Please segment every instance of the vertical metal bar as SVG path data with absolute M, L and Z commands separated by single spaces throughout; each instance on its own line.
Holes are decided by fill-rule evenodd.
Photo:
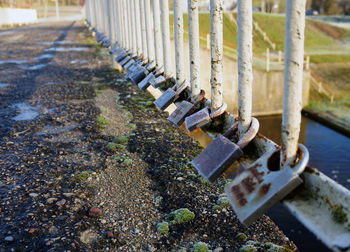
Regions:
M 210 81 L 211 85 L 211 109 L 216 110 L 222 106 L 223 102 L 222 96 L 223 88 L 223 66 L 222 62 L 223 58 L 223 0 L 210 0 L 210 5 L 211 27 L 211 77 Z
M 59 12 L 59 5 L 58 0 L 55 1 L 56 14 L 56 18 L 58 21 L 60 17 Z
M 142 45 L 142 49 L 143 55 L 145 59 L 148 59 L 148 53 L 146 31 L 145 15 L 145 11 L 144 2 L 143 0 L 139 0 L 140 10 L 140 19 L 141 27 Z
M 131 33 L 132 31 L 133 45 L 133 50 L 134 54 L 138 55 L 137 40 L 136 28 L 135 15 L 135 9 L 134 0 L 128 0 L 130 1 L 130 5 L 131 11 L 130 10 L 131 20 L 132 28 Z
M 106 30 L 107 29 L 108 29 L 107 34 L 108 32 L 108 37 L 111 43 L 112 41 L 112 22 L 111 17 L 112 19 L 111 10 L 111 4 L 110 0 L 106 0 L 105 2 L 106 2 L 105 8 L 106 6 L 105 13 L 107 24 Z M 112 60 L 113 62 L 113 57 Z
M 139 0 L 133 0 L 134 4 L 134 8 L 135 24 L 135 28 L 137 47 L 137 55 L 141 55 L 142 51 L 142 39 L 141 30 L 140 21 L 140 17 L 139 12 L 140 14 Z
M 134 48 L 135 50 L 134 45 L 133 29 L 132 20 L 131 4 L 130 0 L 125 0 L 127 4 L 128 9 L 128 13 L 126 15 L 128 19 L 129 28 L 128 26 L 127 32 L 129 35 L 129 45 L 132 53 L 135 53 Z
M 162 31 L 163 51 L 164 72 L 165 77 L 169 77 L 171 74 L 172 65 L 171 60 L 171 51 L 170 36 L 169 15 L 169 11 L 168 0 L 161 0 L 161 7 Z
M 120 22 L 122 35 L 122 44 L 121 44 L 123 48 L 127 49 L 128 47 L 128 38 L 125 29 L 126 24 L 125 23 L 124 12 L 125 14 L 125 7 L 124 0 L 118 0 L 119 5 L 118 6 L 118 14 Z
M 238 46 L 238 91 L 238 104 L 239 130 L 240 134 L 244 134 L 249 127 L 251 122 L 252 98 L 252 83 L 253 79 L 252 60 L 252 34 L 253 30 L 252 15 L 252 0 L 239 0 L 238 3 L 237 24 L 238 28 L 237 36 Z
M 154 61 L 154 46 L 152 34 L 151 19 L 150 4 L 149 0 L 144 0 L 145 16 L 146 31 L 147 39 L 147 45 L 148 51 L 149 61 Z
M 163 65 L 162 46 L 160 30 L 160 15 L 159 0 L 152 0 L 153 15 L 154 29 L 154 40 L 156 64 L 157 69 Z
M 116 37 L 117 31 L 116 33 L 117 26 L 115 16 L 115 8 L 116 8 L 115 4 L 115 0 L 111 0 L 110 7 L 110 11 L 111 19 L 110 17 L 111 27 L 111 41 L 113 45 L 115 43 L 117 39 Z
M 191 83 L 192 101 L 194 101 L 194 98 L 200 94 L 200 58 L 199 35 L 199 28 L 198 5 L 198 0 L 188 0 L 188 15 L 189 37 L 190 63 L 190 75 Z
M 178 85 L 182 84 L 185 79 L 184 68 L 184 58 L 183 27 L 183 12 L 181 2 L 181 0 L 174 0 L 173 2 L 174 18 L 174 24 L 175 46 L 175 50 L 176 72 L 176 79 L 177 85 Z
M 306 0 L 294 0 L 292 1 L 286 1 L 286 18 L 285 41 L 285 58 L 284 81 L 284 102 L 282 118 L 282 139 L 281 164 L 282 169 L 286 166 L 294 164 L 296 157 L 300 129 L 302 102 L 302 81 L 303 67 L 304 45 L 305 13 Z

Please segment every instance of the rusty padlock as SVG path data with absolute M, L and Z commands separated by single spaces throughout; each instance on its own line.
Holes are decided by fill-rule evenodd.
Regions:
M 178 104 L 176 109 L 167 119 L 178 127 L 182 125 L 184 121 L 186 116 L 188 116 L 196 111 L 196 108 L 201 101 L 205 98 L 205 91 L 203 90 L 202 89 L 196 100 L 193 105 L 191 102 L 185 100 Z
M 174 87 L 170 88 L 167 89 L 158 99 L 154 101 L 154 103 L 160 110 L 164 111 L 170 104 L 178 99 L 182 92 L 183 92 L 189 87 L 189 83 L 185 80 L 180 86 L 175 85 Z
M 309 159 L 309 153 L 306 147 L 299 143 L 297 163 L 295 165 L 276 170 L 275 166 L 279 167 L 279 159 L 280 151 L 276 147 L 261 157 L 253 163 L 245 170 L 238 175 L 234 180 L 225 187 L 225 191 L 232 206 L 240 221 L 247 226 L 251 224 L 260 217 L 274 205 L 285 197 L 303 182 L 299 175 L 304 171 Z M 271 165 L 271 159 L 277 160 L 278 164 L 274 165 Z M 273 158 L 274 156 L 278 158 Z
M 223 103 L 221 107 L 211 113 L 208 107 L 206 107 L 195 113 L 185 118 L 186 128 L 189 132 L 202 127 L 210 123 L 214 118 L 219 116 L 223 114 L 227 108 L 227 104 Z
M 259 128 L 259 123 L 256 118 L 252 117 L 251 124 L 249 128 L 239 139 L 237 143 L 232 142 L 229 138 L 237 131 L 238 127 L 238 122 L 235 122 L 233 126 L 227 131 L 223 135 L 219 134 L 191 163 L 204 178 L 211 182 L 213 182 L 233 164 L 237 160 L 243 155 L 242 149 L 250 143 L 255 137 L 258 132 Z

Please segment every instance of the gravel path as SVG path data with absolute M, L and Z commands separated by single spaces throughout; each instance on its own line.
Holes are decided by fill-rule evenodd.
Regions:
M 222 178 L 214 185 L 207 184 L 188 163 L 201 149 L 185 132 L 172 126 L 153 105 L 153 98 L 126 81 L 121 73 L 115 72 L 109 66 L 110 60 L 106 50 L 97 46 L 87 29 L 82 23 L 61 22 L 54 24 L 43 24 L 0 32 L 0 243 L 0 251 L 172 251 L 189 251 L 194 248 L 207 247 L 215 251 L 283 251 L 296 250 L 295 245 L 265 216 L 249 228 L 242 226 L 222 195 L 225 182 Z M 187 209 L 174 214 L 169 214 L 177 209 Z

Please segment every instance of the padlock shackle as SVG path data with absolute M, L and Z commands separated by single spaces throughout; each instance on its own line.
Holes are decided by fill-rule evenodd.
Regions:
M 238 128 L 238 122 L 235 122 L 232 127 L 231 127 L 222 135 L 225 137 L 229 139 L 230 138 L 234 135 Z
M 239 140 L 237 143 L 238 146 L 242 149 L 248 145 L 255 137 L 258 132 L 259 128 L 260 125 L 258 120 L 254 117 L 251 118 L 251 123 L 249 129 L 242 135 L 244 136 L 240 136 Z
M 227 108 L 227 104 L 225 103 L 223 103 L 221 107 L 214 111 L 209 114 L 211 115 L 209 115 L 211 119 L 212 119 L 221 115 L 225 112 Z
M 205 97 L 205 91 L 203 90 L 201 90 L 199 95 L 197 97 L 194 103 L 195 108 Z

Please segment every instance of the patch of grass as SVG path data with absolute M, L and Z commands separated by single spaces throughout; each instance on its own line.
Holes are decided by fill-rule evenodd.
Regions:
M 101 116 L 97 116 L 96 119 L 99 124 L 104 125 L 108 125 L 109 123 L 109 121 L 103 117 Z
M 74 174 L 74 178 L 80 181 L 86 181 L 89 177 L 93 175 L 91 171 L 82 171 L 82 172 Z
M 310 58 L 310 62 L 315 63 L 321 63 L 325 62 L 330 63 L 339 63 L 350 62 L 350 55 L 344 54 L 324 54 L 320 55 L 311 55 Z
M 97 95 L 98 95 L 102 94 L 102 90 L 98 89 L 95 89 L 96 96 Z
M 108 111 L 107 108 L 106 108 L 102 106 L 100 108 L 102 114 L 107 114 Z
M 95 45 L 96 44 L 97 45 L 96 41 L 92 39 L 85 39 L 83 43 L 89 45 Z
M 206 243 L 200 242 L 198 242 L 194 244 L 192 251 L 195 252 L 208 252 L 209 250 L 208 245 Z
M 86 85 L 90 84 L 92 82 L 86 81 L 80 81 L 79 84 Z
M 157 232 L 161 234 L 164 234 L 165 235 L 169 233 L 169 223 L 164 221 L 160 223 L 158 223 L 157 228 Z
M 123 116 L 123 117 L 128 120 L 132 120 L 133 119 L 133 115 L 130 113 L 128 113 Z

